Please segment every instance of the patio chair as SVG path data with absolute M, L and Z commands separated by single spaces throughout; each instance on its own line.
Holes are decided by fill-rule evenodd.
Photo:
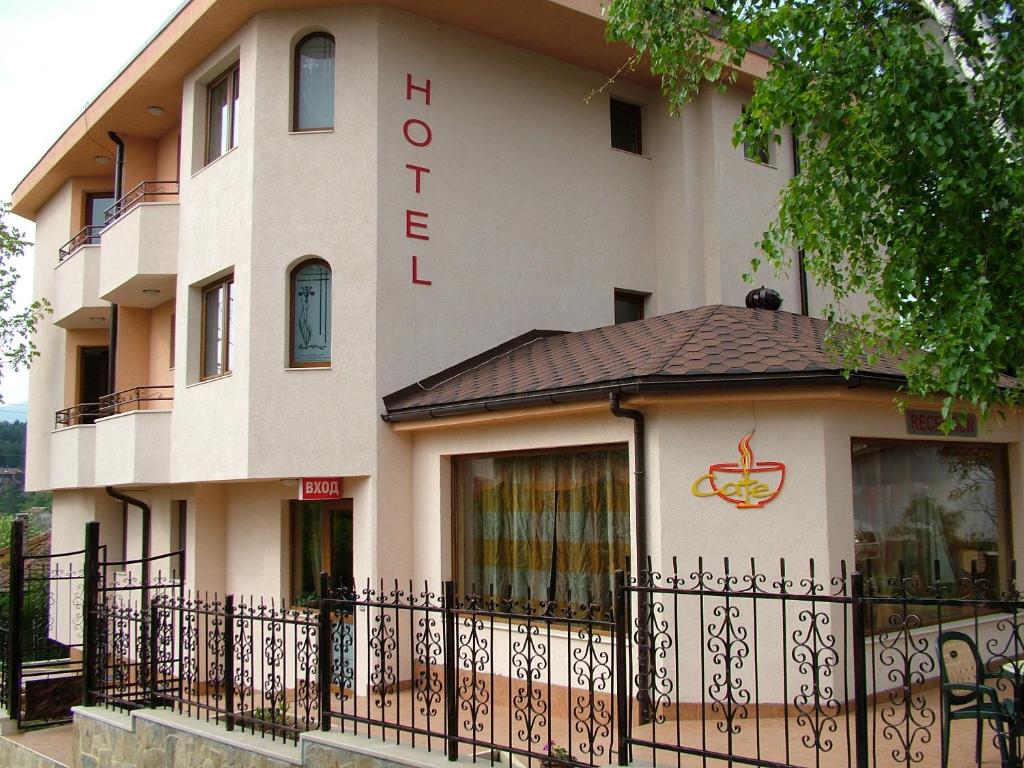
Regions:
M 997 690 L 985 682 L 1002 677 L 997 673 L 986 673 L 975 643 L 969 635 L 955 631 L 945 631 L 936 640 L 941 678 L 942 728 L 942 768 L 948 768 L 950 725 L 953 720 L 973 719 L 977 720 L 975 762 L 980 763 L 981 755 L 983 721 L 990 721 L 998 734 L 997 742 L 1003 768 L 1018 768 L 1016 741 L 1020 731 L 1014 699 L 999 700 Z

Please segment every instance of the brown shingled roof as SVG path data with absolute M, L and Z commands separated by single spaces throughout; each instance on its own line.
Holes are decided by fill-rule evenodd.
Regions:
M 677 312 L 628 323 L 572 333 L 544 331 L 531 332 L 384 398 L 388 420 L 420 418 L 534 402 L 543 396 L 550 402 L 578 398 L 603 396 L 608 391 L 655 391 L 710 384 L 779 381 L 842 382 L 841 365 L 822 348 L 828 324 L 823 320 L 780 311 L 717 305 Z M 892 386 L 905 380 L 894 359 L 887 357 L 858 371 L 856 375 Z

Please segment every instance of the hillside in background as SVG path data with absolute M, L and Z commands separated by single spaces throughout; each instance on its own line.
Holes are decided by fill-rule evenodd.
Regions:
M 11 518 L 18 512 L 30 512 L 29 527 L 33 532 L 49 528 L 50 513 L 52 506 L 52 494 L 44 492 L 25 493 L 24 488 L 25 448 L 26 440 L 26 422 L 22 421 L 0 422 L 0 546 L 6 545 Z

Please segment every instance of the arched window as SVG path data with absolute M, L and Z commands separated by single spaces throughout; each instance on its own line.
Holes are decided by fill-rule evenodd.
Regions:
M 334 94 L 335 40 L 327 33 L 313 33 L 301 39 L 295 47 L 294 109 L 293 130 L 300 131 L 332 128 L 334 120 Z
M 331 361 L 331 269 L 327 263 L 319 259 L 311 259 L 298 264 L 291 272 L 290 302 L 291 308 L 290 367 L 309 367 L 328 366 Z

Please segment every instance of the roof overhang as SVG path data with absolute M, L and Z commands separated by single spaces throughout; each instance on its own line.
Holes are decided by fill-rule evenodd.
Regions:
M 392 410 L 381 415 L 384 421 L 394 423 L 438 420 L 467 415 L 526 408 L 542 408 L 586 401 L 607 399 L 610 394 L 642 396 L 675 395 L 686 393 L 696 394 L 732 390 L 766 389 L 804 387 L 822 388 L 855 389 L 863 386 L 895 392 L 906 383 L 904 378 L 877 374 L 853 374 L 847 377 L 837 370 L 819 372 L 767 374 L 734 374 L 719 376 L 691 376 L 676 378 L 661 377 L 602 382 L 591 385 L 527 393 L 511 394 L 492 398 L 424 407 Z
M 97 175 L 96 144 L 108 145 L 107 131 L 147 138 L 160 138 L 179 123 L 183 78 L 256 14 L 302 7 L 309 8 L 373 4 L 398 9 L 612 76 L 620 70 L 630 53 L 624 45 L 606 42 L 600 0 L 515 0 L 514 9 L 501 0 L 384 0 L 374 3 L 362 0 L 213 0 L 191 0 L 183 6 L 54 143 L 14 190 L 12 197 L 14 212 L 33 220 L 41 206 L 71 177 Z M 751 52 L 740 69 L 740 78 L 748 83 L 767 74 L 768 58 Z M 651 87 L 657 84 L 645 65 L 618 76 Z M 146 111 L 149 105 L 163 106 L 165 113 L 157 118 Z

